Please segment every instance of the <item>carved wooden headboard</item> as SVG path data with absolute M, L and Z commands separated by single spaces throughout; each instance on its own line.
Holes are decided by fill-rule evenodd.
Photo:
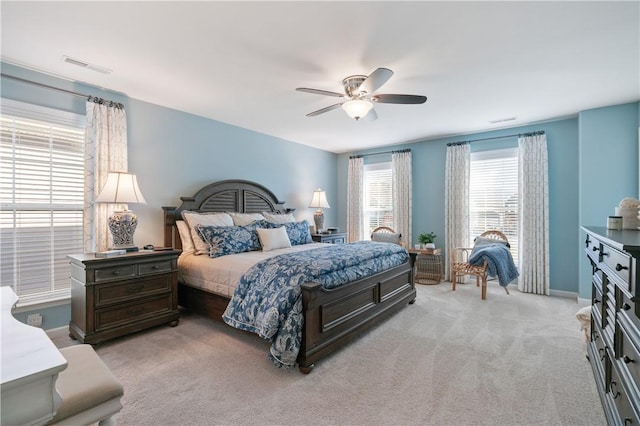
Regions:
M 184 210 L 203 212 L 224 212 L 259 213 L 263 211 L 268 211 L 280 213 L 286 213 L 294 210 L 283 208 L 284 201 L 279 201 L 273 193 L 263 186 L 254 182 L 243 180 L 225 180 L 210 184 L 200 189 L 192 197 L 180 197 L 182 204 L 178 207 L 162 207 L 164 214 L 164 245 L 179 249 L 183 247 L 175 225 L 177 220 L 182 220 L 181 213 Z

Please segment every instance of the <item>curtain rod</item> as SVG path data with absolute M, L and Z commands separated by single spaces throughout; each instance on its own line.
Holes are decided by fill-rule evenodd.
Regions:
M 500 139 L 513 137 L 532 136 L 545 134 L 544 130 L 537 131 L 524 133 L 507 135 L 495 137 L 483 138 L 471 140 L 448 143 L 447 142 L 447 146 L 463 145 L 468 143 Z
M 52 86 L 42 83 L 2 73 L 0 73 L 1 77 L 36 86 L 60 92 L 84 98 L 95 103 L 107 105 L 107 106 L 122 109 L 124 108 L 124 104 L 113 101 L 105 100 L 105 99 L 68 90 Z
M 374 153 L 366 154 L 354 155 L 349 157 L 350 159 L 357 158 L 361 158 L 371 156 L 387 154 L 411 152 L 411 149 L 405 149 L 401 150 L 398 150 L 386 151 Z

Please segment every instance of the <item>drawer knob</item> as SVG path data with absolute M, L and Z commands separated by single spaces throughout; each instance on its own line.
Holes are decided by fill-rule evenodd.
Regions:
M 114 270 L 112 274 L 115 276 L 116 276 L 120 275 L 120 271 L 118 270 Z
M 615 268 L 617 270 L 615 271 L 628 270 L 628 266 L 624 266 L 618 263 L 618 265 L 617 263 Z
M 625 303 L 624 303 L 622 307 L 624 311 L 625 310 L 628 310 L 632 307 L 629 304 Z
M 161 268 L 160 267 L 159 265 L 153 265 L 152 268 L 153 270 L 157 270 Z
M 592 249 L 593 252 L 597 252 L 599 249 L 599 247 L 595 246 L 593 246 Z
M 636 297 L 638 296 L 633 296 L 629 299 L 633 302 L 636 303 L 640 302 L 640 298 Z
M 623 358 L 624 363 L 628 364 L 631 363 L 635 362 L 634 360 L 625 355 Z
M 600 303 L 601 301 L 596 298 L 593 298 L 592 303 L 593 304 L 595 305 L 596 304 Z
M 609 256 L 609 253 L 602 251 L 601 250 L 601 255 L 604 257 Z

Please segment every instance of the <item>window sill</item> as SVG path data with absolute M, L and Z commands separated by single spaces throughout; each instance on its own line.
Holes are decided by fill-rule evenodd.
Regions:
M 65 296 L 61 296 L 57 298 L 53 299 L 44 300 L 36 301 L 29 301 L 21 303 L 22 302 L 18 301 L 16 308 L 12 310 L 13 313 L 17 313 L 28 312 L 40 309 L 44 309 L 64 305 L 70 303 L 71 299 L 70 295 Z

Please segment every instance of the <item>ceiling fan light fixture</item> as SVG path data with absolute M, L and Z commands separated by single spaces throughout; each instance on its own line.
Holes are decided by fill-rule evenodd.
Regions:
M 342 104 L 342 107 L 347 114 L 353 119 L 358 120 L 368 114 L 368 113 L 373 107 L 373 105 L 369 100 L 355 99 L 346 102 Z

